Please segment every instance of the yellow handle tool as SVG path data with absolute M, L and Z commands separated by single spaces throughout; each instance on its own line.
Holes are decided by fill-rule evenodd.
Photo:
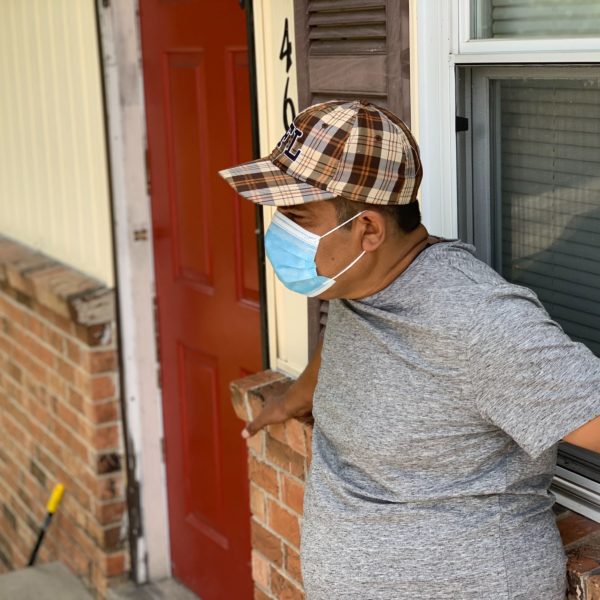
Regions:
M 45 519 L 40 531 L 34 548 L 29 559 L 28 566 L 32 566 L 34 563 L 38 552 L 44 538 L 46 532 L 54 514 L 60 505 L 64 492 L 64 485 L 60 483 L 56 484 L 48 501 L 46 506 L 47 512 Z
M 61 483 L 56 484 L 50 497 L 47 504 L 47 513 L 54 514 L 61 502 L 64 492 L 64 485 Z

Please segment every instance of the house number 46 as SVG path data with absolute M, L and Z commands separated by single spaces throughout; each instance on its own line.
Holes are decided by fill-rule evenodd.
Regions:
M 286 60 L 286 73 L 288 73 L 284 92 L 283 105 L 283 119 L 284 127 L 286 131 L 289 129 L 291 123 L 296 116 L 296 112 L 293 100 L 288 95 L 289 86 L 290 80 L 289 71 L 292 65 L 292 44 L 289 35 L 289 31 L 288 18 L 286 18 L 284 24 L 284 31 L 279 56 L 279 60 Z

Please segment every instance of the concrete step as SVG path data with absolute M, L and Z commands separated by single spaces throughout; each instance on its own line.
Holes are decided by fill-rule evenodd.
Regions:
M 76 577 L 59 561 L 38 566 L 29 567 L 1 575 L 0 580 L 0 600 L 93 600 L 91 596 L 77 577 Z
M 60 562 L 52 563 L 26 568 L 0 575 L 0 600 L 93 600 L 93 596 L 89 593 L 79 579 L 74 575 Z M 151 584 L 137 585 L 132 582 L 109 589 L 106 600 L 202 600 L 197 596 L 172 578 Z

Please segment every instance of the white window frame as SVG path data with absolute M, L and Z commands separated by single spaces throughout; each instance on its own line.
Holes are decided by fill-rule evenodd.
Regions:
M 544 54 L 544 62 L 556 62 L 555 60 L 548 61 L 546 55 L 551 53 L 554 57 L 558 53 L 569 56 L 578 53 L 584 53 L 592 51 L 597 51 L 600 47 L 600 37 L 548 38 L 529 38 L 477 39 L 471 37 L 471 0 L 450 0 L 456 7 L 456 13 L 458 29 L 458 35 L 455 40 L 455 49 L 457 54 L 466 55 L 479 55 L 494 56 L 507 54 Z M 573 62 L 569 58 L 567 62 Z
M 418 80 L 416 87 L 418 123 L 412 125 L 419 130 L 419 142 L 424 171 L 420 197 L 423 221 L 432 234 L 452 238 L 458 237 L 458 163 L 455 124 L 457 97 L 456 67 L 460 65 L 494 64 L 600 64 L 600 38 L 556 39 L 470 40 L 470 0 L 464 0 L 420 0 L 411 4 L 416 13 L 413 18 L 416 25 L 416 45 Z M 600 486 L 572 472 L 557 466 L 551 489 L 558 503 L 600 523 Z

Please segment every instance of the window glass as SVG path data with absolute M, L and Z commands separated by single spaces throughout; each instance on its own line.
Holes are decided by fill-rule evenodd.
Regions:
M 600 37 L 600 0 L 471 0 L 472 26 L 472 36 L 479 39 L 500 38 L 526 38 L 589 37 Z
M 492 82 L 490 89 L 491 121 L 490 139 L 492 159 L 491 170 L 494 212 L 495 249 L 494 264 L 506 279 L 533 289 L 551 315 L 571 338 L 584 343 L 600 356 L 600 79 L 499 79 Z

